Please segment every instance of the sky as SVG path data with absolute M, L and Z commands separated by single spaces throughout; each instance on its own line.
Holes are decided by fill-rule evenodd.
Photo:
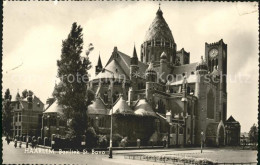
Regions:
M 45 103 L 47 98 L 51 96 L 55 83 L 57 72 L 56 62 L 60 57 L 62 40 L 66 39 L 70 31 L 72 23 L 75 22 L 83 27 L 84 51 L 86 51 L 89 43 L 93 43 L 94 49 L 90 55 L 90 59 L 93 66 L 89 73 L 94 75 L 94 67 L 97 63 L 99 53 L 104 66 L 113 51 L 114 46 L 118 47 L 119 51 L 132 56 L 134 44 L 136 47 L 138 56 L 140 57 L 140 46 L 144 40 L 145 34 L 154 18 L 159 6 L 157 2 L 147 1 L 115 2 L 111 1 L 99 2 L 33 2 L 13 2 L 5 1 L 3 11 L 4 15 L 3 22 L 3 73 L 3 92 L 8 88 L 10 89 L 14 99 L 18 90 L 20 93 L 25 89 L 31 90 Z M 227 93 L 228 91 L 227 112 L 227 117 L 231 115 L 240 122 L 242 132 L 249 130 L 253 123 L 257 123 L 258 105 L 258 3 L 242 2 L 233 3 L 227 2 L 168 2 L 162 1 L 161 4 L 163 15 L 171 30 L 175 41 L 177 45 L 177 50 L 183 48 L 190 53 L 191 62 L 196 62 L 200 60 L 200 56 L 204 56 L 205 52 L 205 42 L 210 43 L 219 41 L 221 38 L 228 46 L 228 66 L 227 68 L 228 76 Z

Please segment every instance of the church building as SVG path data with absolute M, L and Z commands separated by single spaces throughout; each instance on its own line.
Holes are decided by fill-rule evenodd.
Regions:
M 155 17 L 147 32 L 142 46 L 139 59 L 135 47 L 133 49 L 133 54 L 130 56 L 122 52 L 116 46 L 114 49 L 107 63 L 103 66 L 99 56 L 95 77 L 91 79 L 88 84 L 89 88 L 95 92 L 96 98 L 88 110 L 88 115 L 92 125 L 99 129 L 100 133 L 110 131 L 110 118 L 113 114 L 113 133 L 117 133 L 131 141 L 141 140 L 141 144 L 145 145 L 153 142 L 158 144 L 165 140 L 172 146 L 198 145 L 203 141 L 208 146 L 227 145 L 225 124 L 227 117 L 227 85 L 226 81 L 227 67 L 227 46 L 222 39 L 214 43 L 205 43 L 205 53 L 199 62 L 190 63 L 190 53 L 183 48 L 179 50 L 169 27 L 163 16 L 163 11 L 159 8 Z M 237 124 L 238 130 L 240 130 L 240 124 Z M 240 134 L 237 133 L 239 139 Z

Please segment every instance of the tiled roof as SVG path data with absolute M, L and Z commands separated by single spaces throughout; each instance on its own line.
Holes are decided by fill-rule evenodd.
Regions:
M 95 77 L 91 80 L 95 79 L 104 78 L 111 78 L 113 77 L 111 72 L 115 73 L 114 74 L 114 78 L 118 78 L 118 75 L 126 75 L 126 79 L 129 79 L 130 75 L 130 69 L 131 61 L 131 57 L 119 51 L 117 51 L 118 56 L 116 59 L 112 54 L 109 60 L 104 68 L 102 72 L 101 72 Z M 145 73 L 145 69 L 149 66 L 139 61 L 138 62 L 139 72 L 141 73 Z M 117 68 L 117 73 L 116 71 Z
M 233 117 L 232 115 L 225 121 L 230 123 L 233 122 L 237 122 Z
M 173 115 L 176 114 L 183 112 L 184 107 L 183 106 L 183 102 L 181 102 L 181 99 L 173 99 L 175 100 L 170 100 L 169 102 L 169 106 L 171 111 Z
M 133 110 L 129 107 L 127 103 L 123 98 L 121 95 L 120 97 L 116 103 L 113 107 L 113 114 L 117 114 L 130 115 L 134 115 L 134 114 Z M 112 110 L 111 108 L 110 113 L 111 115 Z
M 155 117 L 156 115 L 156 114 L 153 110 L 149 103 L 144 99 L 140 99 L 137 103 L 134 109 L 135 109 L 135 112 L 133 112 L 137 115 L 142 116 L 151 116 Z
M 168 25 L 163 17 L 163 13 L 162 13 L 161 9 L 159 9 L 156 14 L 156 16 L 149 28 L 147 32 L 146 31 L 145 41 L 156 40 L 162 40 L 174 42 L 174 39 L 171 31 Z
M 98 114 L 107 115 L 108 113 L 108 112 L 103 101 L 99 96 L 98 98 L 96 98 L 94 102 L 90 105 L 88 107 L 87 114 Z
M 60 104 L 59 106 L 57 101 L 54 101 L 53 105 L 52 103 L 50 107 L 49 105 L 49 108 L 44 112 L 42 113 L 54 113 L 63 114 L 63 110 L 61 109 L 63 109 L 61 105 Z
M 128 70 L 127 74 L 128 72 L 128 77 L 130 74 L 130 65 L 131 57 L 119 51 L 118 52 L 119 56 L 121 56 L 123 60 L 123 61 L 127 66 Z M 146 68 L 147 70 L 148 65 L 139 61 L 138 62 L 139 72 L 144 73 L 145 73 Z
M 116 60 L 114 60 L 110 62 L 103 70 L 104 71 L 102 71 L 93 79 L 108 78 L 113 78 L 114 75 L 114 78 L 123 78 L 123 74 L 124 76 L 125 74 L 127 79 L 128 77 L 127 75 L 121 67 Z
M 187 76 L 187 79 L 186 80 L 188 84 L 191 83 L 195 83 L 197 80 L 197 76 L 195 75 L 191 75 Z M 179 85 L 183 83 L 183 79 L 184 77 L 180 78 L 176 81 L 169 84 L 171 85 Z
M 196 68 L 197 63 L 192 63 L 190 64 L 183 65 L 179 66 L 174 66 L 173 69 L 173 74 L 180 74 L 184 73 L 188 75 L 192 73 L 190 72 L 194 72 L 195 74 Z

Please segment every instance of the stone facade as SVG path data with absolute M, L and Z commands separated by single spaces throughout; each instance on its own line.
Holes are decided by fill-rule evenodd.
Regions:
M 224 122 L 226 121 L 227 109 L 227 88 L 226 84 L 227 62 L 227 45 L 221 40 L 215 43 L 205 44 L 205 54 L 198 63 L 190 63 L 190 53 L 183 49 L 176 51 L 177 47 L 170 29 L 163 16 L 163 13 L 159 7 L 155 18 L 146 34 L 144 42 L 141 46 L 140 62 L 135 47 L 131 57 L 121 52 L 115 47 L 109 60 L 103 68 L 100 59 L 96 68 L 96 76 L 88 84 L 89 88 L 93 90 L 96 94 L 97 100 L 102 100 L 103 109 L 106 113 L 101 114 L 94 111 L 89 112 L 89 116 L 94 119 L 98 116 L 103 116 L 106 121 L 100 128 L 110 129 L 110 123 L 111 111 L 121 99 L 126 100 L 123 108 L 132 111 L 131 115 L 127 114 L 123 110 L 119 110 L 117 114 L 113 114 L 113 123 L 115 133 L 121 134 L 128 137 L 132 141 L 139 139 L 146 141 L 161 141 L 167 139 L 169 145 L 198 145 L 202 142 L 206 142 L 209 145 L 224 145 L 226 140 L 226 132 Z M 140 101 L 146 104 L 141 107 L 137 106 Z M 154 115 L 146 115 L 152 113 Z

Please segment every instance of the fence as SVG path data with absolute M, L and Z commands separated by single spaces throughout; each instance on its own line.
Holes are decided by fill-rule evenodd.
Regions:
M 152 156 L 137 154 L 139 155 L 135 154 L 137 155 L 125 155 L 124 158 L 127 159 L 137 160 L 148 161 L 156 162 L 160 163 L 164 163 L 180 165 L 254 165 L 258 164 L 256 162 L 238 163 L 216 163 L 206 159 L 201 158 L 183 157 L 176 156 L 171 157 L 165 156 Z

